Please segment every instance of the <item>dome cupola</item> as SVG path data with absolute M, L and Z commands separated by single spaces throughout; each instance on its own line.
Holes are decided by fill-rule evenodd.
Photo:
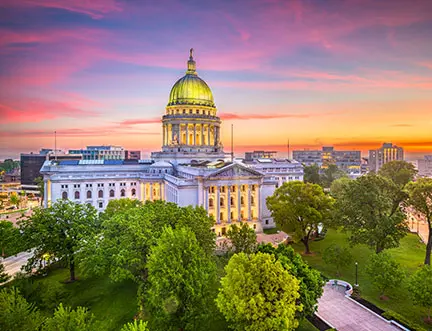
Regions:
M 171 90 L 168 104 L 167 106 L 187 105 L 196 106 L 216 107 L 215 106 L 213 95 L 209 87 L 204 80 L 198 77 L 196 70 L 196 63 L 193 58 L 193 47 L 190 50 L 190 56 L 188 61 L 186 74 L 175 83 Z

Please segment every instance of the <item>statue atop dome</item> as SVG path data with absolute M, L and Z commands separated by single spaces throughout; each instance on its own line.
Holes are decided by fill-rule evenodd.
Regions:
M 190 60 L 193 60 L 193 53 L 194 49 L 192 48 L 190 48 Z

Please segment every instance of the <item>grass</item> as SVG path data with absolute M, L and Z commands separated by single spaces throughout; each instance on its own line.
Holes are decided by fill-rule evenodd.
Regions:
M 388 291 L 389 300 L 383 301 L 379 299 L 379 293 L 368 279 L 365 268 L 369 258 L 375 252 L 363 245 L 358 245 L 351 249 L 354 258 L 358 263 L 358 278 L 361 294 L 363 298 L 373 303 L 384 310 L 392 310 L 396 312 L 410 320 L 427 328 L 427 326 L 423 321 L 423 317 L 426 316 L 426 311 L 418 306 L 414 306 L 407 288 L 407 278 L 400 287 Z M 322 254 L 326 247 L 334 243 L 342 245 L 348 246 L 347 235 L 334 230 L 329 230 L 324 240 L 311 242 L 310 247 L 313 255 L 303 255 L 304 247 L 301 243 L 292 244 L 296 251 L 300 252 L 305 260 L 313 267 L 320 271 L 325 276 L 329 278 L 338 278 L 349 282 L 355 284 L 355 268 L 354 263 L 347 267 L 341 268 L 341 275 L 337 277 L 335 267 L 325 264 L 322 259 Z M 425 245 L 421 243 L 417 235 L 409 234 L 400 241 L 400 247 L 387 250 L 390 253 L 406 272 L 407 276 L 411 275 L 416 269 L 420 267 L 423 263 L 425 252 Z
M 132 321 L 137 311 L 137 285 L 131 281 L 126 281 L 119 283 L 112 283 L 108 277 L 94 278 L 79 278 L 75 283 L 65 283 L 69 276 L 69 269 L 57 269 L 50 272 L 49 276 L 37 279 L 35 283 L 42 282 L 45 288 L 61 285 L 62 289 L 66 292 L 65 298 L 61 301 L 64 305 L 73 307 L 82 306 L 87 307 L 95 315 L 95 319 L 100 321 L 99 330 L 112 330 L 118 331 L 126 323 Z M 51 315 L 53 311 L 43 310 L 41 311 L 47 315 Z
M 272 228 L 266 229 L 263 229 L 263 232 L 266 234 L 275 234 L 280 230 L 276 227 Z
M 318 331 L 318 329 L 312 324 L 307 320 L 306 319 L 302 321 L 299 326 L 296 330 L 299 331 Z

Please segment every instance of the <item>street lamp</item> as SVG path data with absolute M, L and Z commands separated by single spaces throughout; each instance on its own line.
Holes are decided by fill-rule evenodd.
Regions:
M 358 262 L 355 262 L 355 266 L 356 270 L 355 275 L 355 285 L 356 287 L 360 286 L 358 284 Z

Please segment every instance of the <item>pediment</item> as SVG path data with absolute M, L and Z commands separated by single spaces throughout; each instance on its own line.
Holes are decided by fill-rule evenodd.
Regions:
M 207 178 L 229 178 L 250 177 L 263 177 L 264 175 L 259 172 L 241 165 L 237 164 L 232 164 L 227 166 L 226 166 L 207 176 Z

